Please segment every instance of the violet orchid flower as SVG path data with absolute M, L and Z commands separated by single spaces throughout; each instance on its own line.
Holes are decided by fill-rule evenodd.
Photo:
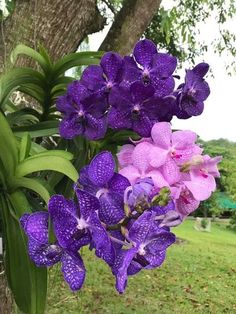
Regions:
M 191 70 L 186 70 L 185 83 L 181 84 L 177 90 L 176 109 L 175 115 L 181 119 L 185 119 L 190 117 L 199 115 L 203 112 L 204 106 L 204 102 L 210 94 L 210 90 L 209 86 L 204 79 L 204 75 L 205 76 L 209 69 L 209 65 L 205 63 L 200 63 Z
M 82 135 L 91 140 L 96 140 L 101 138 L 105 135 L 107 127 L 107 119 L 105 113 L 108 107 L 107 103 L 102 100 L 96 99 L 95 101 L 92 97 L 90 92 L 78 81 L 73 81 L 68 87 L 67 94 L 58 98 L 57 103 L 57 109 L 63 114 L 63 118 L 60 124 L 59 129 L 61 136 L 67 139 L 71 139 L 76 136 Z
M 75 187 L 75 191 L 78 199 L 79 208 L 70 201 L 66 200 L 62 195 L 56 195 L 51 198 L 49 202 L 49 211 L 52 221 L 55 233 L 59 244 L 63 247 L 73 247 L 74 250 L 78 250 L 80 247 L 91 243 L 95 250 L 96 255 L 104 260 L 107 264 L 112 265 L 114 261 L 114 250 L 106 231 L 102 225 L 97 215 L 100 206 L 97 198 L 90 194 Z
M 131 84 L 135 81 L 141 81 L 145 84 L 151 84 L 155 89 L 155 96 L 160 97 L 164 97 L 172 93 L 175 85 L 172 75 L 176 68 L 177 64 L 177 59 L 169 54 L 157 52 L 156 44 L 149 40 L 145 39 L 141 40 L 135 45 L 133 53 L 133 57 L 124 57 L 125 70 L 124 75 L 124 80 L 122 84 L 126 86 Z
M 49 243 L 48 230 L 48 226 L 49 216 L 48 212 L 36 212 L 32 214 L 25 214 L 21 217 L 20 221 L 23 228 L 28 238 L 28 249 L 30 258 L 32 259 L 37 266 L 52 266 L 60 261 L 62 266 L 61 269 L 65 280 L 73 291 L 79 290 L 82 286 L 85 279 L 85 275 L 86 271 L 81 257 L 79 253 L 69 248 L 62 247 L 59 243 Z
M 146 211 L 134 222 L 128 232 L 126 245 L 128 249 L 122 249 L 118 251 L 116 257 L 112 270 L 116 278 L 116 288 L 119 293 L 123 293 L 127 284 L 127 278 L 129 275 L 133 275 L 137 273 L 142 269 L 152 269 L 160 266 L 164 262 L 167 248 L 176 241 L 173 233 L 171 233 L 167 227 L 160 227 L 159 222 L 155 221 L 156 212 Z
M 83 168 L 80 175 L 79 182 L 83 189 L 94 195 L 98 198 L 100 205 L 98 212 L 99 217 L 102 222 L 108 225 L 116 224 L 125 217 L 124 206 L 124 191 L 130 184 L 127 178 L 115 172 L 115 163 L 112 155 L 110 152 L 104 151 L 95 156 L 89 165 Z
M 112 52 L 108 52 L 104 54 L 101 60 L 100 65 L 91 65 L 86 68 L 83 73 L 81 79 L 81 83 L 92 93 L 95 98 L 100 96 L 103 100 L 112 88 L 121 82 L 123 75 L 123 61 L 120 55 L 116 53 Z
M 140 82 L 136 82 L 131 85 L 129 89 L 118 87 L 114 88 L 111 92 L 109 97 L 109 101 L 112 106 L 108 113 L 108 123 L 110 127 L 116 130 L 123 129 L 132 129 L 141 136 L 146 137 L 150 136 L 151 129 L 153 124 L 158 120 L 158 112 L 157 108 L 158 104 L 157 100 L 153 97 L 155 92 L 154 86 L 149 85 L 145 86 Z

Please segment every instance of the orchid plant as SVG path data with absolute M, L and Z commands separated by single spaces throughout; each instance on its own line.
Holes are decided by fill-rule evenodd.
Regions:
M 186 71 L 184 83 L 175 88 L 175 82 L 180 79 L 176 73 L 177 59 L 173 56 L 157 51 L 156 45 L 148 39 L 138 41 L 131 55 L 123 57 L 113 52 L 104 53 L 99 64 L 91 64 L 83 72 L 80 80 L 72 81 L 64 93 L 64 86 L 54 88 L 47 99 L 51 104 L 51 110 L 44 110 L 43 117 L 61 114 L 59 126 L 60 140 L 56 139 L 57 147 L 61 148 L 61 143 L 67 143 L 66 149 L 70 150 L 70 143 L 75 143 L 73 150 L 79 152 L 80 162 L 75 161 L 69 176 L 75 183 L 64 191 L 58 183 L 63 177 L 48 177 L 48 184 L 56 191 L 46 201 L 48 210 L 35 210 L 23 214 L 20 219 L 21 227 L 28 239 L 28 255 L 38 268 L 48 267 L 60 262 L 63 275 L 71 290 L 76 291 L 81 289 L 85 281 L 86 269 L 80 253 L 82 247 L 86 246 L 95 251 L 96 256 L 108 264 L 115 278 L 117 292 L 124 293 L 128 278 L 143 270 L 149 270 L 161 266 L 165 259 L 167 248 L 175 242 L 175 236 L 171 228 L 181 224 L 186 217 L 199 207 L 200 202 L 209 198 L 216 187 L 215 178 L 220 176 L 216 165 L 221 161 L 221 157 L 212 158 L 204 153 L 202 149 L 197 143 L 197 135 L 191 131 L 171 131 L 171 121 L 174 116 L 181 119 L 185 119 L 202 114 L 204 107 L 204 102 L 210 94 L 210 89 L 204 78 L 209 68 L 208 64 L 201 63 Z M 35 312 L 30 311 L 26 313 L 43 313 L 43 308 Z M 61 82 L 66 83 L 65 78 L 60 77 Z M 26 84 L 21 87 L 27 93 Z M 21 170 L 23 175 L 31 172 Z M 52 103 L 56 98 L 56 108 Z M 80 173 L 75 175 L 74 168 Z M 61 171 L 55 167 L 51 170 Z

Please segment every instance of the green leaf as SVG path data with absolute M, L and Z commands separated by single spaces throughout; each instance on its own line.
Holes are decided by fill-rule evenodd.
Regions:
M 7 100 L 10 94 L 11 93 L 15 90 L 16 90 L 21 86 L 28 83 L 33 84 L 36 86 L 40 86 L 44 89 L 46 87 L 46 83 L 45 76 L 37 71 L 30 68 L 14 68 L 10 70 L 5 74 L 0 77 L 0 107 L 2 107 Z
M 19 110 L 18 110 L 14 112 L 10 113 L 6 116 L 6 118 L 8 121 L 10 125 L 16 124 L 20 122 L 18 121 L 25 121 L 27 120 L 26 117 L 32 117 L 32 120 L 37 121 L 40 119 L 40 114 L 37 110 L 30 108 L 24 108 Z
M 45 186 L 45 185 L 38 181 L 37 179 L 27 178 L 21 177 L 23 178 L 15 177 L 11 180 L 11 184 L 10 188 L 13 192 L 14 191 L 20 188 L 26 188 L 38 194 L 45 202 L 47 204 L 50 197 L 50 194 L 48 190 Z
M 4 262 L 9 286 L 13 294 L 16 303 L 20 311 L 26 314 L 43 314 L 45 310 L 47 289 L 47 268 L 36 267 L 31 261 L 28 255 L 27 248 L 27 241 L 18 221 L 12 217 L 11 212 L 20 209 L 21 211 L 28 212 L 30 211 L 29 206 L 22 192 L 17 192 L 7 198 L 2 193 L 0 197 L 1 209 L 4 230 L 3 234 L 5 246 L 5 257 Z
M 67 70 L 76 66 L 80 66 L 94 64 L 99 64 L 101 58 L 103 54 L 103 52 L 79 52 L 75 53 L 72 53 L 67 55 L 59 60 L 54 66 L 53 73 L 54 77 L 58 77 L 60 75 L 64 74 Z
M 37 62 L 41 67 L 46 74 L 50 69 L 48 64 L 44 57 L 39 53 L 35 50 L 25 45 L 21 44 L 20 44 L 16 46 L 16 47 L 12 52 L 10 56 L 10 59 L 13 64 L 14 64 L 18 56 L 18 55 L 23 54 L 28 56 Z
M 31 147 L 31 138 L 28 132 L 26 132 L 23 136 L 21 140 L 20 149 L 19 159 L 20 163 L 22 161 L 29 156 L 29 154 Z
M 43 156 L 56 156 L 61 157 L 68 160 L 72 160 L 73 158 L 73 154 L 67 151 L 61 150 L 47 150 L 42 152 L 41 152 L 37 154 L 35 154 L 27 158 L 27 160 L 38 158 L 41 158 Z
M 9 174 L 13 174 L 16 166 L 18 162 L 18 156 L 17 143 L 13 133 L 4 115 L 0 112 L 0 158 L 2 161 L 4 167 Z
M 12 129 L 14 133 L 17 137 L 22 137 L 24 133 L 25 132 L 29 132 L 31 138 L 43 137 L 44 136 L 49 136 L 53 135 L 58 134 L 58 126 L 59 122 L 54 120 L 50 120 L 52 121 L 46 121 L 40 122 L 31 126 L 27 126 L 13 127 Z
M 34 172 L 42 171 L 47 170 L 51 170 L 59 172 L 64 174 L 69 177 L 72 181 L 76 182 L 78 179 L 78 174 L 75 168 L 70 161 L 64 158 L 57 156 L 49 156 L 45 155 L 47 156 L 42 156 L 35 158 L 30 158 L 26 159 L 17 166 L 15 174 L 16 177 L 23 177 Z

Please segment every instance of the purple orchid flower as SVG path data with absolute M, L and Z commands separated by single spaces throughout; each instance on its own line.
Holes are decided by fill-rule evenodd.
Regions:
M 90 165 L 83 168 L 79 180 L 79 184 L 82 185 L 83 189 L 94 195 L 98 198 L 100 205 L 98 210 L 98 214 L 101 221 L 108 225 L 116 224 L 125 217 L 124 206 L 124 192 L 126 188 L 130 185 L 128 179 L 117 173 L 115 173 L 115 163 L 112 155 L 110 152 L 104 151 L 95 156 L 91 162 Z
M 200 63 L 191 70 L 186 70 L 185 83 L 181 84 L 177 90 L 177 94 L 175 114 L 178 118 L 182 119 L 186 119 L 190 117 L 199 115 L 203 112 L 204 106 L 204 102 L 210 94 L 210 90 L 209 86 L 205 80 L 204 81 L 204 77 L 209 69 L 209 65 L 205 63 Z
M 63 118 L 60 124 L 59 128 L 61 136 L 67 139 L 71 139 L 76 136 L 81 135 L 86 137 L 91 140 L 96 140 L 101 138 L 105 135 L 107 127 L 107 123 L 105 113 L 108 107 L 108 105 L 106 101 L 99 99 L 94 99 L 89 91 L 78 81 L 73 81 L 68 87 L 67 94 L 58 98 L 57 105 L 58 110 L 63 113 Z
M 90 194 L 77 188 L 75 190 L 78 199 L 79 207 L 79 213 L 76 204 L 71 201 L 66 200 L 62 195 L 56 195 L 51 198 L 49 202 L 49 211 L 52 221 L 55 233 L 59 244 L 63 247 L 73 248 L 73 250 L 78 250 L 80 247 L 91 243 L 95 250 L 96 255 L 101 258 L 110 265 L 112 265 L 114 261 L 114 250 L 106 231 L 98 218 L 96 211 L 98 211 L 100 206 L 97 198 Z
M 81 257 L 79 253 L 75 251 L 62 247 L 58 242 L 52 243 L 54 244 L 49 243 L 48 230 L 48 226 L 49 216 L 48 212 L 36 212 L 32 214 L 25 214 L 21 217 L 20 221 L 23 229 L 28 237 L 28 249 L 30 257 L 38 267 L 43 266 L 52 266 L 60 261 L 62 266 L 61 269 L 65 280 L 73 291 L 79 290 L 82 286 L 85 279 L 86 271 Z
M 113 273 L 116 277 L 116 288 L 119 293 L 123 293 L 127 284 L 127 276 L 136 274 L 138 272 L 142 269 L 152 269 L 160 266 L 164 262 L 166 249 L 175 242 L 175 238 L 174 234 L 170 232 L 168 228 L 164 227 L 165 228 L 160 227 L 158 222 L 155 219 L 156 213 L 149 211 L 145 211 L 132 225 L 128 233 L 126 246 L 127 244 L 128 249 L 118 251 L 114 264 L 112 268 Z
M 153 180 L 150 178 L 145 178 L 137 181 L 134 185 L 129 187 L 125 190 L 124 201 L 130 208 L 134 208 L 136 206 L 140 204 L 146 204 L 149 202 L 149 198 L 152 190 L 154 186 Z
M 141 136 L 146 137 L 150 136 L 151 129 L 153 125 L 158 119 L 158 107 L 161 107 L 161 100 L 154 97 L 155 90 L 153 86 L 149 85 L 145 86 L 142 82 L 134 82 L 129 89 L 126 88 L 116 87 L 112 90 L 109 97 L 109 101 L 112 107 L 108 113 L 108 122 L 111 128 L 116 130 L 123 129 L 131 129 L 138 133 Z
M 149 40 L 145 39 L 141 40 L 135 45 L 133 53 L 133 57 L 125 57 L 124 60 L 125 65 L 124 80 L 121 85 L 128 86 L 135 81 L 141 81 L 146 84 L 151 84 L 155 89 L 155 96 L 159 97 L 163 97 L 168 95 L 173 92 L 174 86 L 175 84 L 172 75 L 177 65 L 177 59 L 169 54 L 157 52 L 156 44 Z
M 84 71 L 82 75 L 81 82 L 88 90 L 92 92 L 95 97 L 102 97 L 103 99 L 112 88 L 121 82 L 123 75 L 123 61 L 120 55 L 116 53 L 112 52 L 107 52 L 101 59 L 100 65 L 91 65 L 87 67 Z

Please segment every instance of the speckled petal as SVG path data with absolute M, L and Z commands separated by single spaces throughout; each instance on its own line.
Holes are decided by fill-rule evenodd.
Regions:
M 165 53 L 159 53 L 153 57 L 153 66 L 155 70 L 154 70 L 156 75 L 157 74 L 159 78 L 166 78 L 172 75 L 176 68 L 177 64 L 177 58 Z
M 128 236 L 131 241 L 137 244 L 139 244 L 143 243 L 148 233 L 155 215 L 155 213 L 145 211 L 133 224 L 129 231 L 129 232 Z
M 48 242 L 48 221 L 49 217 L 48 212 L 44 212 L 41 211 L 30 214 L 24 214 L 20 219 L 20 221 L 21 225 L 25 232 L 28 237 L 33 240 L 38 242 L 38 244 L 47 244 Z
M 130 144 L 126 144 L 122 146 L 121 149 L 117 155 L 118 160 L 119 164 L 120 167 L 122 168 L 129 165 L 132 161 L 132 159 L 131 161 L 133 151 L 135 147 L 135 146 Z
M 145 68 L 151 66 L 152 59 L 155 54 L 157 53 L 157 49 L 155 44 L 150 40 L 146 39 L 142 40 L 141 40 L 135 45 L 133 53 L 134 56 L 136 61 Z
M 55 244 L 50 245 L 48 244 L 40 244 L 36 241 L 32 239 L 29 238 L 28 246 L 28 250 L 30 258 L 32 259 L 37 266 L 48 266 L 46 267 L 52 266 L 56 263 L 60 261 L 63 251 L 59 245 Z
M 120 194 L 123 198 L 124 192 L 129 185 L 130 187 L 130 183 L 128 179 L 120 174 L 116 173 L 114 173 L 113 177 L 111 179 L 108 183 L 109 191 L 111 193 L 115 193 Z
M 107 80 L 113 83 L 114 82 L 120 82 L 121 78 L 122 78 L 123 66 L 123 61 L 120 55 L 116 53 L 112 52 L 106 52 L 102 58 L 100 63 L 107 78 Z
M 93 195 L 92 195 L 89 193 L 78 188 L 75 188 L 75 190 L 77 197 L 79 205 L 80 211 L 80 215 L 86 222 L 92 213 L 98 210 L 99 210 L 100 207 L 98 199 Z
M 132 155 L 132 162 L 133 166 L 137 168 L 143 176 L 150 167 L 149 160 L 149 155 L 151 150 L 153 146 L 151 143 L 147 142 L 144 142 L 140 143 L 135 147 L 133 152 Z
M 169 185 L 173 185 L 173 184 L 178 182 L 180 179 L 180 172 L 179 168 L 174 160 L 168 156 L 164 165 L 161 167 L 161 171 L 164 177 L 169 184 Z
M 141 112 L 139 117 L 137 118 L 139 119 L 133 119 L 132 128 L 136 133 L 143 137 L 150 137 L 151 133 L 151 130 L 154 123 L 144 112 Z
M 78 221 L 79 217 L 78 216 L 77 207 L 75 203 L 71 200 L 67 200 L 61 195 L 54 195 L 49 201 L 48 208 L 50 216 L 51 217 L 56 237 L 60 245 L 64 248 L 72 248 L 76 247 L 76 241 L 85 235 L 82 231 L 77 229 Z
M 100 89 L 105 88 L 105 80 L 103 76 L 103 70 L 101 66 L 97 65 L 89 65 L 83 72 L 81 79 L 81 83 L 87 88 L 92 91 L 96 91 Z
M 138 249 L 139 248 L 135 247 L 128 250 L 120 250 L 116 257 L 112 270 L 113 274 L 116 276 L 116 288 L 119 293 L 123 293 L 127 285 L 127 271 Z
M 106 116 L 100 117 L 102 118 L 97 118 L 90 114 L 87 114 L 86 117 L 86 124 L 84 132 L 84 135 L 90 140 L 96 140 L 100 139 L 104 137 L 107 129 L 107 120 Z
M 131 111 L 129 110 L 120 110 L 115 108 L 111 108 L 108 113 L 108 123 L 111 128 L 116 130 L 125 129 L 131 129 L 132 127 L 132 120 Z
M 160 122 L 155 124 L 154 124 L 153 128 L 152 126 L 151 136 L 155 145 L 163 149 L 167 149 L 168 150 L 171 144 L 172 133 L 170 123 L 166 122 Z
M 118 223 L 119 221 L 125 217 L 124 206 L 124 196 L 117 193 L 111 193 L 107 192 L 100 196 L 99 200 L 100 204 L 99 215 L 100 220 L 108 225 L 112 225 Z
M 204 77 L 205 76 L 209 69 L 209 64 L 203 62 L 201 63 L 200 63 L 194 67 L 192 71 L 197 75 L 201 77 Z
M 137 168 L 131 165 L 128 166 L 123 168 L 119 170 L 119 173 L 125 177 L 129 180 L 130 184 L 134 184 L 137 180 L 138 179 L 142 176 L 141 175 Z
M 78 120 L 77 116 L 69 116 L 71 117 L 66 117 L 61 121 L 59 126 L 59 130 L 61 137 L 68 139 L 71 139 L 76 136 L 81 135 L 84 133 L 84 127 L 82 123 Z
M 115 169 L 115 163 L 113 157 L 111 153 L 107 151 L 103 151 L 95 156 L 92 160 L 89 166 L 88 172 L 89 178 L 94 185 L 102 187 L 109 182 L 109 180 L 113 177 Z
M 164 97 L 170 95 L 173 91 L 175 86 L 175 82 L 173 78 L 174 77 L 169 77 L 165 79 L 160 79 L 155 76 L 154 77 L 150 77 L 152 78 L 151 81 L 152 84 L 155 88 L 155 96 L 163 98 L 161 97 Z
M 68 284 L 69 285 L 71 290 L 74 291 L 81 289 L 85 279 L 86 272 L 81 256 L 77 253 L 65 252 L 62 257 L 61 260 L 62 265 L 61 270 L 63 274 L 65 280 Z
M 109 266 L 112 266 L 114 262 L 115 257 L 115 253 L 114 248 L 107 232 L 103 226 L 98 218 L 96 213 L 93 213 L 90 217 L 89 224 L 90 222 L 90 230 L 93 242 L 93 244 L 95 248 L 95 252 L 98 257 L 103 259 Z

